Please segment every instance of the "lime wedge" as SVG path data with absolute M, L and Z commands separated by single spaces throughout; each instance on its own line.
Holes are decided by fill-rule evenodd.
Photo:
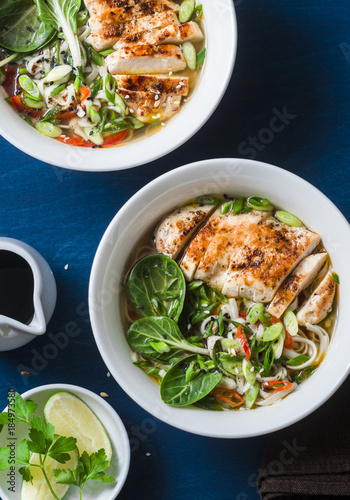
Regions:
M 54 498 L 46 482 L 41 469 L 37 467 L 30 467 L 30 471 L 33 477 L 33 485 L 29 482 L 23 481 L 21 491 L 21 500 L 53 500 Z M 70 487 L 71 486 L 56 483 L 53 471 L 55 469 L 69 469 L 73 470 L 77 468 L 78 464 L 78 451 L 76 449 L 68 453 L 72 457 L 64 464 L 59 463 L 50 457 L 47 457 L 45 461 L 45 470 L 49 480 L 56 495 L 61 499 L 65 496 Z M 39 454 L 33 453 L 30 459 L 30 464 L 39 464 Z
M 76 396 L 67 392 L 59 392 L 51 397 L 47 402 L 44 409 L 44 419 L 54 425 L 56 434 L 67 437 L 73 437 L 77 439 L 76 445 L 81 455 L 85 450 L 89 455 L 104 447 L 108 462 L 110 461 L 112 454 L 111 444 L 107 433 L 102 424 L 95 414 L 86 403 Z

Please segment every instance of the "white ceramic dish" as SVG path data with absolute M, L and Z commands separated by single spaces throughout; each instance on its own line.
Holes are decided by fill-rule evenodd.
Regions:
M 134 167 L 147 163 L 163 156 L 180 146 L 194 135 L 207 121 L 216 108 L 223 96 L 229 82 L 235 61 L 237 42 L 237 30 L 234 3 L 230 0 L 202 0 L 205 17 L 207 56 L 198 87 L 189 102 L 183 107 L 181 112 L 170 121 L 164 129 L 152 136 L 131 144 L 114 148 L 104 149 L 79 148 L 63 144 L 56 140 L 41 135 L 34 129 L 26 124 L 10 106 L 0 97 L 0 134 L 15 146 L 31 156 L 50 164 L 76 170 L 91 171 L 111 171 Z
M 348 264 L 348 250 L 350 246 L 350 226 L 338 209 L 317 189 L 299 177 L 275 166 L 248 160 L 232 159 L 217 159 L 190 164 L 172 171 L 156 179 L 135 194 L 123 207 L 114 218 L 103 237 L 96 254 L 90 278 L 89 301 L 91 322 L 96 341 L 101 354 L 114 377 L 123 389 L 141 406 L 151 414 L 178 428 L 201 435 L 225 438 L 239 438 L 259 435 L 283 428 L 301 419 L 316 409 L 332 395 L 350 372 L 350 337 L 348 333 L 348 305 L 350 301 L 350 268 Z M 340 297 L 337 322 L 329 351 L 323 363 L 314 375 L 278 405 L 240 412 L 212 412 L 193 408 L 183 409 L 169 407 L 161 401 L 158 386 L 131 362 L 131 351 L 126 341 L 122 321 L 120 294 L 122 290 L 121 283 L 126 261 L 142 233 L 175 207 L 201 194 L 207 193 L 225 193 L 240 195 L 256 194 L 270 199 L 272 203 L 293 213 L 322 235 L 324 244 L 330 255 L 335 270 L 340 276 Z
M 110 466 L 107 473 L 116 478 L 116 482 L 103 484 L 104 483 L 88 482 L 84 490 L 84 499 L 89 500 L 113 500 L 117 497 L 123 486 L 127 477 L 130 463 L 130 448 L 128 436 L 125 428 L 120 418 L 113 408 L 103 399 L 94 393 L 88 390 L 78 386 L 63 384 L 52 384 L 34 388 L 21 395 L 25 400 L 30 399 L 37 403 L 38 407 L 36 411 L 37 415 L 42 416 L 45 404 L 50 397 L 58 392 L 66 391 L 74 394 L 84 401 L 94 412 L 103 424 L 109 436 L 112 446 L 113 453 Z M 21 480 L 19 473 L 16 473 L 16 480 L 15 493 L 9 492 L 7 483 L 9 470 L 0 472 L 0 493 L 2 500 L 20 500 Z M 0 447 L 5 447 L 15 438 L 17 443 L 28 436 L 28 426 L 24 424 L 16 423 L 15 436 L 9 436 L 5 427 L 0 435 Z M 79 490 L 75 487 L 71 487 L 64 500 L 79 500 Z

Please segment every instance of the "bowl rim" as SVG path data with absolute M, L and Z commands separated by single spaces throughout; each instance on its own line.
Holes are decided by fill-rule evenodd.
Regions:
M 81 386 L 63 383 L 55 383 L 40 386 L 30 389 L 22 394 L 21 395 L 24 400 L 25 400 L 41 392 L 54 390 L 58 392 L 70 392 L 81 399 L 86 403 L 83 398 L 85 396 L 89 396 L 99 405 L 112 417 L 122 436 L 122 441 L 119 446 L 119 449 L 122 445 L 124 454 L 124 465 L 118 469 L 121 474 L 116 485 L 111 492 L 110 500 L 114 500 L 119 494 L 123 487 L 129 472 L 131 456 L 130 444 L 127 432 L 123 422 L 114 408 L 106 401 L 92 391 Z M 0 493 L 5 494 L 5 493 L 0 484 Z M 101 419 L 100 415 L 96 415 L 98 419 L 102 421 L 103 426 L 103 417 Z M 111 439 L 107 427 L 106 429 L 109 438 Z M 113 443 L 116 449 L 117 448 L 116 443 Z
M 208 33 L 208 26 L 220 33 L 213 33 L 210 39 L 206 36 L 207 57 L 203 69 L 198 86 L 190 100 L 177 115 L 172 118 L 164 129 L 150 137 L 142 139 L 131 144 L 112 148 L 98 149 L 73 147 L 42 135 L 23 121 L 20 117 L 4 100 L 0 90 L 0 113 L 7 118 L 0 120 L 0 133 L 6 140 L 25 153 L 39 160 L 52 165 L 72 170 L 94 172 L 101 172 L 114 171 L 137 167 L 158 159 L 170 153 L 182 145 L 198 132 L 201 127 L 209 120 L 219 104 L 227 89 L 232 75 L 237 53 L 237 22 L 234 3 L 230 0 L 218 0 L 216 24 L 209 16 L 205 21 Z M 215 75 L 219 69 L 217 65 L 217 53 L 221 58 L 220 79 L 205 77 L 209 73 Z M 225 23 L 225 27 L 219 30 L 216 26 Z M 211 4 L 210 0 L 202 0 L 206 3 Z
M 172 186 L 178 176 L 190 169 L 194 169 L 204 166 L 214 166 L 219 162 L 230 162 L 235 164 L 252 165 L 256 168 L 263 168 L 267 176 L 278 174 L 301 185 L 315 196 L 322 199 L 326 208 L 336 214 L 346 231 L 346 239 L 350 243 L 350 226 L 347 220 L 333 202 L 314 186 L 299 176 L 293 173 L 273 165 L 253 160 L 226 158 L 218 158 L 191 163 L 170 171 L 151 181 L 132 196 L 117 213 L 108 226 L 97 249 L 91 271 L 89 287 L 89 305 L 91 324 L 96 343 L 101 355 L 116 381 L 131 398 L 144 409 L 154 416 L 163 420 L 155 404 L 148 401 L 141 401 L 135 389 L 122 377 L 109 358 L 110 353 L 106 352 L 99 330 L 103 315 L 93 306 L 96 302 L 96 295 L 99 278 L 99 274 L 103 272 L 103 268 L 107 268 L 109 262 L 103 265 L 103 260 L 106 256 L 106 248 L 110 247 L 113 240 L 113 233 L 118 222 L 130 209 L 137 200 L 161 185 L 165 181 Z M 265 428 L 258 431 L 247 429 L 243 432 L 238 432 L 234 429 L 228 433 L 220 428 L 214 429 L 197 429 L 176 418 L 178 408 L 171 408 L 167 413 L 166 423 L 183 430 L 196 434 L 210 437 L 225 438 L 244 438 L 262 435 L 279 430 L 295 423 L 310 414 L 318 408 L 332 396 L 344 381 L 350 372 L 350 358 L 344 364 L 344 370 L 332 382 L 332 387 L 310 404 L 309 399 L 304 409 L 296 415 L 289 415 L 287 421 L 272 424 L 266 423 Z M 316 378 L 315 375 L 321 370 L 317 370 L 313 378 L 308 381 L 310 388 Z M 339 327 L 339 315 L 331 339 Z M 331 353 L 328 352 L 325 360 L 329 359 Z M 190 410 L 180 409 L 181 413 Z M 325 364 L 324 360 L 320 368 Z M 236 412 L 245 414 L 248 412 Z M 155 197 L 154 191 L 151 196 Z M 293 396 L 293 392 L 289 397 Z

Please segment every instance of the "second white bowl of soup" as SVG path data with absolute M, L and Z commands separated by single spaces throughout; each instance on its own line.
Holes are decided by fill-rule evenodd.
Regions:
M 350 365 L 346 353 L 350 342 L 344 332 L 348 274 L 346 250 L 350 241 L 349 225 L 339 211 L 322 193 L 300 178 L 274 166 L 247 160 L 221 159 L 200 162 L 182 167 L 155 180 L 140 191 L 123 207 L 113 220 L 99 246 L 92 269 L 89 295 L 90 311 L 94 335 L 103 358 L 118 382 L 131 397 L 146 410 L 170 424 L 194 433 L 216 437 L 245 437 L 267 433 L 289 425 L 313 411 L 332 395 L 348 374 Z M 309 206 L 318 206 L 318 212 L 310 211 Z

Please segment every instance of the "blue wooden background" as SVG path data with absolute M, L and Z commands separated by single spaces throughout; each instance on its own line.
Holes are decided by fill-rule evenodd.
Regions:
M 87 314 L 87 294 L 90 269 L 97 246 L 109 222 L 127 199 L 148 182 L 163 173 L 187 162 L 216 157 L 237 157 L 252 158 L 278 165 L 299 175 L 314 184 L 336 204 L 349 220 L 350 214 L 349 190 L 350 184 L 350 6 L 348 0 L 236 0 L 239 39 L 237 60 L 232 80 L 223 101 L 209 122 L 187 144 L 166 157 L 148 165 L 125 171 L 104 174 L 72 172 L 46 165 L 25 155 L 1 138 L 0 179 L 0 234 L 26 241 L 43 254 L 53 269 L 58 284 L 58 304 L 47 331 L 56 334 L 64 330 L 68 322 L 75 322 L 81 332 L 52 360 L 36 363 L 38 354 L 42 354 L 48 341 L 45 336 L 16 351 L 0 353 L 0 408 L 6 405 L 6 388 L 14 385 L 19 392 L 47 383 L 71 383 L 83 386 L 97 393 L 103 391 L 109 394 L 109 401 L 121 416 L 130 435 L 132 450 L 130 474 L 119 499 L 170 500 L 254 500 L 258 498 L 255 481 L 268 436 L 242 440 L 218 440 L 199 437 L 174 429 L 150 416 L 134 403 L 107 374 L 107 370 L 96 347 Z M 284 113 L 285 126 L 276 131 L 272 117 Z M 25 367 L 32 372 L 31 376 L 23 377 L 20 372 Z

